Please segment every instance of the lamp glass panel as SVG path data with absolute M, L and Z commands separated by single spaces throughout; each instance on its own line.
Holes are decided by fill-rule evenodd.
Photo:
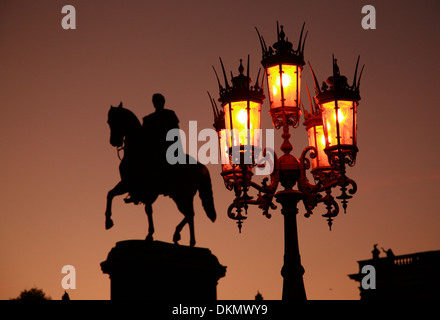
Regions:
M 270 105 L 271 109 L 285 106 L 292 107 L 298 107 L 297 98 L 300 99 L 299 93 L 300 91 L 300 75 L 301 70 L 295 65 L 280 64 L 267 68 L 267 75 L 270 99 Z M 284 98 L 284 104 L 282 103 Z
M 327 146 L 329 147 L 337 145 L 337 126 L 339 126 L 340 145 L 356 145 L 355 139 L 356 135 L 355 131 L 356 125 L 356 103 L 352 101 L 347 101 L 341 100 L 337 101 L 338 111 L 336 114 L 335 101 L 332 101 L 322 104 L 322 115 L 324 127 L 324 131 L 327 137 Z
M 248 129 L 248 100 L 243 101 L 235 101 L 224 105 L 226 129 L 233 130 L 229 136 L 229 148 L 234 147 L 238 147 L 248 145 L 248 136 L 250 139 L 250 146 L 259 146 L 261 137 L 261 119 L 261 104 L 253 101 L 249 101 L 250 126 Z M 231 119 L 232 121 L 232 128 L 231 125 Z
M 226 172 L 232 170 L 233 168 L 231 162 L 230 164 L 229 151 L 227 129 L 222 129 L 219 133 L 219 139 L 220 155 L 222 168 L 222 172 Z
M 322 125 L 316 125 L 318 126 L 313 126 L 308 129 L 309 146 L 314 146 L 317 150 L 317 157 L 311 159 L 312 163 L 312 169 L 323 167 L 329 167 L 330 165 L 328 161 L 328 158 L 324 151 L 326 144 L 324 132 L 324 129 Z

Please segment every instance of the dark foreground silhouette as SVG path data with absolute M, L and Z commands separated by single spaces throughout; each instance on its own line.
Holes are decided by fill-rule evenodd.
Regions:
M 192 247 L 181 245 L 177 245 L 160 241 L 125 240 L 117 242 L 108 254 L 107 259 L 100 264 L 102 272 L 109 275 L 110 281 L 110 294 L 111 300 L 122 300 L 131 301 L 136 300 L 159 301 L 182 301 L 217 300 L 217 286 L 219 279 L 225 276 L 227 267 L 220 264 L 216 256 L 208 248 Z M 163 319 L 160 317 L 154 317 L 151 319 Z M 146 311 L 150 314 L 150 309 Z
M 122 103 L 117 107 L 111 107 L 108 113 L 108 121 L 111 131 L 110 142 L 113 146 L 124 149 L 124 154 L 119 167 L 121 181 L 112 189 L 108 192 L 107 201 L 105 227 L 109 230 L 113 225 L 111 208 L 113 197 L 127 193 L 131 195 L 125 202 L 141 203 L 145 204 L 145 211 L 148 217 L 148 233 L 146 240 L 153 240 L 154 226 L 152 216 L 152 205 L 160 194 L 171 197 L 184 217 L 182 221 L 177 225 L 172 241 L 177 244 L 180 239 L 180 233 L 183 227 L 188 223 L 190 231 L 190 246 L 195 246 L 193 198 L 198 190 L 205 211 L 209 219 L 214 222 L 216 218 L 210 177 L 208 169 L 201 163 L 192 164 L 187 154 L 187 164 L 170 165 L 164 162 L 163 152 L 154 148 L 157 144 L 158 136 L 149 130 L 145 130 L 133 112 L 123 108 Z

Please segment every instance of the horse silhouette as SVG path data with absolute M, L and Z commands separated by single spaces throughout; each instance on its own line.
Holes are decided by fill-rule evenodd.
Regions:
M 113 197 L 127 193 L 133 198 L 125 202 L 144 203 L 148 221 L 148 233 L 146 240 L 153 240 L 154 227 L 152 215 L 152 205 L 160 194 L 168 196 L 173 199 L 179 210 L 184 216 L 183 220 L 177 225 L 173 237 L 173 241 L 176 245 L 180 239 L 180 233 L 183 227 L 188 223 L 190 231 L 190 246 L 195 246 L 193 198 L 198 190 L 205 211 L 209 219 L 214 222 L 216 218 L 216 212 L 214 206 L 211 181 L 208 169 L 202 163 L 190 164 L 180 164 L 160 166 L 161 170 L 157 169 L 155 150 L 149 150 L 150 141 L 154 138 L 153 134 L 147 134 L 135 114 L 122 106 L 122 102 L 118 107 L 111 106 L 108 115 L 108 122 L 111 131 L 110 144 L 115 147 L 124 148 L 124 155 L 119 166 L 121 181 L 112 189 L 108 192 L 107 199 L 105 227 L 109 230 L 113 225 L 111 208 Z

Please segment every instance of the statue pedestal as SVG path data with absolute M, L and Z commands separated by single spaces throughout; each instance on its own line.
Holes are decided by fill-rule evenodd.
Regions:
M 225 275 L 226 267 L 221 265 L 209 249 L 176 245 L 158 241 L 148 242 L 144 240 L 128 240 L 115 243 L 117 244 L 109 253 L 106 261 L 101 263 L 102 272 L 109 275 L 111 282 L 111 300 L 188 300 L 192 299 L 199 300 L 216 300 L 216 293 L 217 281 Z

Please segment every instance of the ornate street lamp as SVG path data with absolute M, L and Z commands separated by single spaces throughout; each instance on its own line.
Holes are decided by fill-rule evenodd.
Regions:
M 336 60 L 333 58 L 333 74 L 320 90 L 313 70 L 316 94 L 313 105 L 309 94 L 311 113 L 304 111 L 305 124 L 309 137 L 309 146 L 304 149 L 299 159 L 290 153 L 293 149 L 290 139 L 289 127 L 296 128 L 300 121 L 302 103 L 300 94 L 301 72 L 305 64 L 303 55 L 306 36 L 302 39 L 304 24 L 302 29 L 297 49 L 285 38 L 284 28 L 277 25 L 277 42 L 271 47 L 267 47 L 263 37 L 258 33 L 263 53 L 262 64 L 267 75 L 267 82 L 270 104 L 270 113 L 274 127 L 283 129 L 281 150 L 284 154 L 279 158 L 275 155 L 274 169 L 269 178 L 264 178 L 261 186 L 252 181 L 252 168 L 256 165 L 252 154 L 258 151 L 261 128 L 260 114 L 264 96 L 262 87 L 258 83 L 258 77 L 255 85 L 251 88 L 249 74 L 249 56 L 247 76 L 243 74 L 244 68 L 240 62 L 239 76 L 232 77 L 232 86 L 230 86 L 222 63 L 225 87 L 222 86 L 217 76 L 223 113 L 219 112 L 214 100 L 210 98 L 214 110 L 216 130 L 219 134 L 220 142 L 228 148 L 229 166 L 222 166 L 222 172 L 227 188 L 235 191 L 235 199 L 228 209 L 228 216 L 237 221 L 240 232 L 249 205 L 258 205 L 266 217 L 270 218 L 269 209 L 275 209 L 273 198 L 282 205 L 281 213 L 284 217 L 284 242 L 285 246 L 284 265 L 281 272 L 283 277 L 283 300 L 306 300 L 303 277 L 304 271 L 300 259 L 298 241 L 296 216 L 298 212 L 297 203 L 302 200 L 306 210 L 305 216 L 309 217 L 316 206 L 321 202 L 326 205 L 327 211 L 324 215 L 331 229 L 332 220 L 339 212 L 338 204 L 331 194 L 331 189 L 337 186 L 341 187 L 342 194 L 335 199 L 341 199 L 345 211 L 347 199 L 352 198 L 345 192 L 356 193 L 356 183 L 346 176 L 345 164 L 353 167 L 358 149 L 356 143 L 356 114 L 359 99 L 359 79 L 356 85 L 357 62 L 353 86 L 348 86 L 346 77 L 340 75 Z M 248 194 L 251 187 L 259 191 L 256 200 Z M 310 167 L 315 183 L 309 181 L 306 174 Z M 277 191 L 279 183 L 285 189 Z M 237 136 L 240 129 L 244 134 Z
M 225 186 L 229 191 L 233 190 L 234 186 L 234 182 L 242 179 L 242 172 L 239 167 L 230 163 L 229 154 L 229 144 L 225 122 L 224 110 L 219 110 L 215 101 L 207 92 L 210 99 L 214 115 L 214 123 L 213 125 L 218 134 L 219 138 L 219 145 L 222 171 L 221 174 L 224 180 Z

